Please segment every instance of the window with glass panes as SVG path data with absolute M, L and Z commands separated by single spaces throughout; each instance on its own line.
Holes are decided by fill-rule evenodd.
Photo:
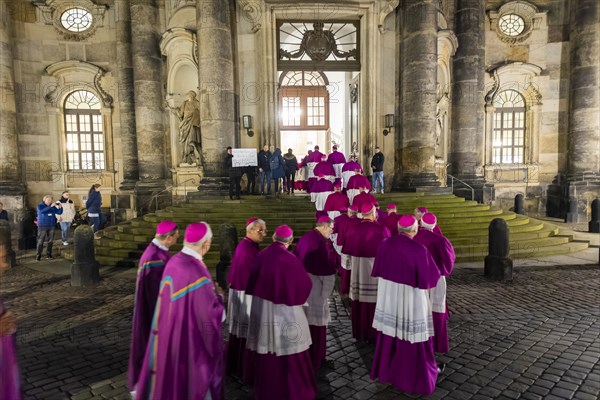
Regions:
M 68 170 L 103 170 L 105 166 L 104 139 L 102 116 L 100 112 L 100 101 L 94 94 L 88 91 L 83 90 L 72 93 L 66 100 L 64 112 L 65 116 L 66 148 Z
M 505 164 L 524 163 L 525 131 L 525 113 L 526 111 L 524 98 L 521 94 L 513 90 L 506 90 L 499 93 L 494 100 L 495 111 L 493 121 L 492 146 L 492 163 Z
M 323 129 L 325 130 L 329 128 L 329 106 L 328 102 L 329 96 L 327 89 L 327 81 L 322 73 L 311 71 L 289 71 L 284 73 L 280 81 L 282 88 L 280 92 L 280 128 L 283 130 L 306 130 Z

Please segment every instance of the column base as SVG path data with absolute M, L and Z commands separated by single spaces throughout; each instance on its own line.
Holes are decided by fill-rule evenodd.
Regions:
M 568 222 L 589 221 L 591 211 L 591 204 L 593 200 L 600 197 L 600 175 L 589 174 L 586 176 L 579 174 L 566 176 L 557 176 L 553 184 L 549 185 L 547 190 L 546 209 L 546 215 L 550 217 L 560 218 Z M 575 206 L 571 206 L 568 202 L 572 199 L 576 200 Z
M 171 186 L 167 186 L 167 180 L 147 180 L 137 182 L 135 190 L 136 203 L 136 207 L 138 211 L 138 215 L 143 215 L 150 212 L 154 212 L 160 209 L 172 204 Z
M 426 188 L 432 189 L 435 188 L 440 188 L 441 184 L 439 180 L 437 175 L 433 172 L 424 172 L 420 173 L 406 173 L 402 175 L 398 183 L 399 184 L 398 191 L 416 191 L 419 189 L 423 190 Z
M 217 196 L 219 197 L 224 196 L 228 196 L 229 190 L 229 178 L 224 176 L 204 176 L 200 183 L 198 187 L 198 192 L 190 194 L 190 197 L 198 197 Z

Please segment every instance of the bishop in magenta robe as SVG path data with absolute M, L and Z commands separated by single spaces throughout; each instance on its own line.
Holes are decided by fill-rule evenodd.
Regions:
M 434 332 L 431 306 L 429 300 L 429 291 L 436 286 L 440 276 L 439 271 L 432 257 L 426 248 L 412 239 L 418 229 L 417 221 L 412 215 L 404 215 L 399 222 L 399 234 L 384 241 L 379 248 L 374 264 L 372 276 L 378 279 L 377 303 L 373 325 L 377 332 L 377 337 L 371 372 L 372 379 L 391 384 L 398 390 L 421 395 L 429 395 L 434 392 L 438 373 L 438 369 L 435 359 L 433 345 Z
M 223 357 L 222 322 L 224 318 L 223 298 L 220 289 L 214 285 L 209 272 L 202 258 L 210 248 L 212 235 L 209 225 L 203 222 L 189 224 L 185 232 L 183 249 L 169 260 L 164 271 L 152 324 L 152 329 L 142 369 L 138 381 L 136 399 L 153 399 L 219 400 L 223 398 L 223 382 L 224 372 Z
M 155 237 L 145 250 L 140 259 L 137 274 L 134 309 L 132 323 L 132 328 L 128 375 L 128 383 L 130 391 L 135 391 L 138 378 L 144 359 L 150 333 L 152 320 L 157 300 L 163 272 L 166 264 L 170 258 L 169 248 L 176 243 L 179 236 L 179 230 L 175 222 L 165 220 L 158 224 L 155 233 Z
M 439 269 L 441 275 L 437 283 L 436 287 L 431 290 L 432 314 L 435 334 L 434 339 L 434 351 L 441 353 L 447 353 L 449 350 L 449 343 L 447 323 L 449 317 L 446 300 L 447 284 L 446 279 L 452 272 L 456 258 L 455 252 L 451 243 L 447 238 L 434 232 L 437 220 L 434 214 L 426 213 L 421 217 L 421 226 L 417 234 L 414 238 L 414 241 L 423 245 L 428 249 Z
M 346 190 L 349 179 L 356 174 L 356 171 L 362 171 L 362 166 L 352 158 L 342 166 L 342 181 L 344 189 Z
M 374 342 L 376 335 L 372 326 L 377 298 L 377 279 L 371 276 L 373 265 L 378 248 L 384 240 L 390 236 L 388 229 L 375 221 L 375 209 L 373 205 L 365 204 L 361 210 L 363 218 L 360 223 L 350 226 L 347 231 L 343 243 L 342 252 L 350 257 L 351 275 L 350 289 L 351 309 L 351 317 L 353 337 L 361 341 Z
M 250 329 L 246 347 L 253 352 L 254 367 L 257 372 L 254 382 L 254 395 L 256 399 L 300 400 L 314 399 L 317 394 L 315 374 L 310 355 L 311 336 L 306 315 L 303 308 L 309 297 L 312 286 L 311 280 L 302 264 L 294 254 L 288 251 L 288 247 L 293 241 L 293 230 L 286 225 L 276 228 L 273 238 L 274 242 L 268 247 L 259 253 L 256 259 L 256 269 L 249 279 L 246 293 L 252 295 Z
M 229 333 L 227 349 L 226 372 L 243 379 L 249 384 L 253 379 L 254 371 L 246 370 L 245 366 L 251 364 L 246 349 L 246 342 L 248 334 L 252 297 L 246 293 L 248 281 L 255 265 L 256 257 L 260 251 L 259 244 L 264 240 L 267 231 L 265 221 L 256 217 L 251 217 L 246 223 L 246 235 L 236 247 L 228 276 L 229 290 L 228 305 Z
M 346 161 L 344 154 L 338 151 L 338 148 L 335 144 L 332 148 L 332 152 L 328 155 L 327 161 L 334 167 L 335 173 L 336 178 L 342 178 L 342 169 Z
M 341 185 L 337 182 L 334 186 L 334 192 L 328 195 L 323 210 L 327 212 L 329 218 L 334 219 L 341 214 L 341 210 L 347 210 L 349 205 L 349 200 L 346 194 L 341 191 Z
M 361 172 L 356 172 L 349 180 L 346 187 L 346 192 L 350 201 L 350 204 L 353 204 L 354 197 L 358 195 L 362 191 L 359 189 L 363 188 L 365 192 L 369 193 L 371 189 L 371 185 L 368 178 L 360 173 Z
M 329 239 L 333 229 L 333 221 L 325 215 L 317 220 L 316 228 L 301 237 L 295 249 L 295 254 L 302 263 L 312 282 L 312 288 L 307 301 L 308 305 L 306 311 L 312 342 L 310 349 L 312 362 L 315 369 L 319 369 L 326 355 L 326 345 L 327 327 L 331 319 L 328 300 L 334 290 L 336 267 L 335 253 Z
M 398 234 L 398 222 L 401 216 L 397 212 L 397 208 L 395 204 L 388 204 L 387 208 L 388 214 L 380 223 L 387 227 L 393 237 Z
M 340 284 L 339 291 L 342 296 L 349 294 L 351 273 L 350 256 L 342 254 L 342 248 L 349 226 L 360 223 L 361 219 L 357 217 L 358 213 L 358 210 L 356 206 L 349 206 L 346 214 L 342 214 L 335 219 L 332 236 L 335 236 L 334 248 L 340 256 L 340 261 L 338 270 L 340 277 Z

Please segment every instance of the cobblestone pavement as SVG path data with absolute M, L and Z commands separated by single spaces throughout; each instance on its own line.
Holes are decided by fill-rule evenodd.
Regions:
M 571 266 L 567 267 L 525 267 L 516 269 L 515 280 L 511 285 L 484 281 L 481 269 L 457 269 L 449 281 L 448 302 L 452 315 L 449 327 L 451 351 L 440 359 L 449 363 L 430 399 L 490 399 L 494 398 L 531 399 L 598 399 L 600 395 L 600 270 L 593 266 Z M 71 288 L 69 278 L 35 271 L 19 266 L 7 272 L 0 283 L 0 291 L 9 308 L 19 317 L 18 347 L 25 399 L 127 399 L 126 376 L 134 286 L 133 274 L 103 269 L 104 280 L 92 289 Z M 354 343 L 352 338 L 348 311 L 338 297 L 334 296 L 332 306 L 334 320 L 329 329 L 328 358 L 332 361 L 318 373 L 320 399 L 394 399 L 413 398 L 368 378 L 373 346 Z M 226 389 L 228 399 L 250 399 L 251 389 L 229 378 Z

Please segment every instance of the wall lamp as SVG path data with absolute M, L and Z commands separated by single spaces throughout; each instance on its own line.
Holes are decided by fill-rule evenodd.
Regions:
M 393 128 L 395 124 L 395 115 L 393 114 L 386 114 L 384 118 L 384 124 L 386 128 L 386 129 L 383 130 L 383 136 L 387 136 Z
M 246 128 L 247 134 L 249 137 L 253 137 L 255 133 L 251 130 L 253 127 L 253 117 L 250 115 L 243 115 L 242 118 L 242 125 L 245 130 Z

